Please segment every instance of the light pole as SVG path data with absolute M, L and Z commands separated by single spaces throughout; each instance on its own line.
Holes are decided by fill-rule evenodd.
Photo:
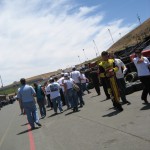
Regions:
M 139 22 L 140 26 L 141 24 L 141 19 L 139 15 L 137 13 L 137 18 Z
M 3 82 L 0 74 L 1 86 L 2 84 L 1 88 L 2 86 L 3 88 Z
M 108 29 L 108 31 L 113 42 L 114 45 L 114 42 L 110 29 Z
M 94 45 L 95 54 L 96 52 L 96 58 L 97 56 L 98 55 L 95 47 Z
M 85 59 L 89 60 L 88 59 L 86 56 L 84 48 L 83 51 L 85 58 Z
M 121 39 L 121 37 L 122 37 L 120 32 L 119 34 Z
M 93 42 L 97 51 L 96 55 L 97 57 L 97 54 L 100 55 L 99 51 L 96 44 L 94 40 L 93 41 Z

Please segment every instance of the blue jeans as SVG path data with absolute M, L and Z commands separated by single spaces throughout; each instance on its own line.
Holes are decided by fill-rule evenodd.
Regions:
M 85 91 L 89 92 L 87 88 L 87 87 L 86 83 L 81 83 L 82 85 L 82 91 L 84 92 Z
M 46 112 L 45 103 L 45 99 L 37 99 L 37 102 L 39 106 L 41 117 L 44 116 L 46 116 Z
M 68 100 L 68 102 L 71 106 L 71 108 L 77 108 L 78 104 L 78 99 L 76 91 L 72 89 L 68 89 L 66 93 L 66 96 Z
M 67 106 L 67 108 L 70 108 L 71 103 L 70 102 L 68 96 L 68 95 L 69 94 L 65 93 L 64 92 L 65 102 Z
M 61 97 L 59 96 L 53 99 L 52 100 L 53 104 L 54 112 L 57 113 L 57 105 L 58 103 L 58 107 L 61 113 L 62 110 L 63 112 L 62 106 Z
M 82 95 L 82 85 L 79 83 L 75 83 L 79 86 L 80 90 L 80 91 L 77 92 L 78 97 L 80 105 L 81 106 L 85 105 L 84 104 L 83 98 Z
M 23 104 L 23 107 L 27 116 L 27 119 L 31 127 L 34 127 L 34 122 L 38 123 L 39 121 L 39 119 L 36 106 L 35 103 L 36 102 L 31 101 L 33 102 L 25 102 L 21 103 Z

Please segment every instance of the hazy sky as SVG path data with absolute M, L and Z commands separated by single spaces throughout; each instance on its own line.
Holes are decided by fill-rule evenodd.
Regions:
M 93 41 L 94 39 L 99 51 L 99 52 L 106 50 L 113 44 L 108 31 L 109 27 L 115 42 L 120 38 L 119 32 L 122 36 L 124 35 L 136 27 L 139 23 L 137 19 L 137 13 L 139 14 L 142 22 L 149 18 L 150 14 L 150 10 L 149 8 L 150 4 L 149 0 L 78 0 L 0 0 L 0 74 L 2 77 L 4 85 L 17 81 L 22 77 L 29 77 L 63 68 L 79 63 L 78 55 L 83 63 L 86 59 L 83 52 L 83 48 L 88 59 L 94 58 L 96 55 L 95 49 Z

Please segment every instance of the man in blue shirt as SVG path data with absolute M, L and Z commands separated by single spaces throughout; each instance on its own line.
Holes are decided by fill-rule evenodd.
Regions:
M 31 127 L 31 129 L 35 129 L 34 121 L 38 126 L 41 126 L 40 122 L 39 124 L 39 119 L 36 106 L 35 103 L 34 95 L 35 96 L 36 96 L 35 89 L 34 91 L 33 87 L 26 84 L 26 80 L 23 78 L 21 79 L 20 80 L 21 86 L 18 90 L 18 94 L 17 95 L 18 99 L 22 102 L 23 106 L 24 109 L 27 116 L 28 121 Z
M 43 119 L 46 115 L 45 101 L 45 95 L 41 87 L 41 86 L 36 83 L 34 83 L 35 90 L 36 92 L 37 102 L 39 106 L 41 116 Z

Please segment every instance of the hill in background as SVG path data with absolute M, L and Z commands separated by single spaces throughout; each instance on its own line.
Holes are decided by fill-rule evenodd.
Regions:
M 127 47 L 128 47 L 138 44 L 140 42 L 144 41 L 145 38 L 149 36 L 150 36 L 150 18 L 148 19 L 139 26 L 137 27 L 133 30 L 127 34 L 111 46 L 108 50 L 109 51 L 114 51 L 114 52 L 125 49 Z

